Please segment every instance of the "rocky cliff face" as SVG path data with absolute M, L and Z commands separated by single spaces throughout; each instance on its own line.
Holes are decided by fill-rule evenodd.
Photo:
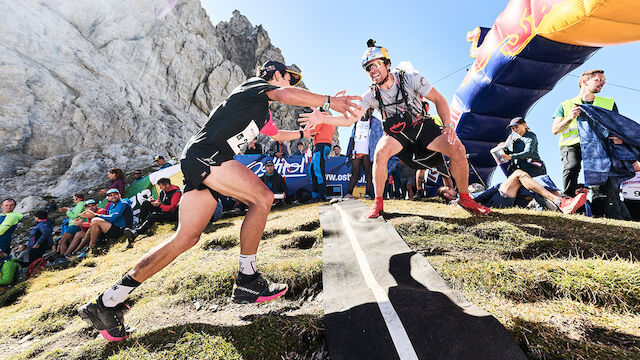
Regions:
M 213 26 L 198 0 L 129 0 L 113 1 L 91 0 L 24 0 L 0 2 L 0 152 L 0 198 L 11 196 L 21 200 L 29 196 L 21 210 L 29 210 L 43 203 L 46 196 L 59 197 L 106 182 L 106 170 L 116 166 L 127 172 L 150 165 L 155 154 L 178 156 L 187 139 L 206 121 L 208 112 L 235 87 L 254 73 L 256 66 L 269 59 L 284 60 L 280 51 L 271 44 L 267 32 L 260 26 L 255 27 L 236 10 L 229 21 Z M 293 128 L 298 109 L 285 106 L 275 116 L 282 128 Z

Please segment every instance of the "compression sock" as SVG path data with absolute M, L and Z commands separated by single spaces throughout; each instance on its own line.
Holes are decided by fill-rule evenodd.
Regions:
M 104 292 L 98 297 L 98 304 L 108 308 L 114 307 L 121 303 L 125 301 L 129 294 L 137 287 L 142 283 L 135 280 L 127 273 L 123 278 L 112 287 L 108 289 Z
M 239 273 L 246 275 L 252 275 L 257 272 L 256 265 L 256 254 L 248 255 L 246 255 L 240 254 L 239 259 Z

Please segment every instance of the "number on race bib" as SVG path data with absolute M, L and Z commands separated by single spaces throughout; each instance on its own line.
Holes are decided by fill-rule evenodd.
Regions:
M 231 137 L 227 141 L 232 150 L 236 155 L 244 153 L 247 147 L 248 143 L 256 137 L 259 133 L 259 129 L 253 119 L 246 128 L 241 132 Z

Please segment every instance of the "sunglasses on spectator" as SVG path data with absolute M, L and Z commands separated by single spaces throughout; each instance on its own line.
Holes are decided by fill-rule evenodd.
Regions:
M 375 68 L 379 68 L 383 66 L 384 65 L 384 61 L 379 59 L 372 62 L 365 66 L 365 70 L 366 72 L 370 72 L 375 66 Z

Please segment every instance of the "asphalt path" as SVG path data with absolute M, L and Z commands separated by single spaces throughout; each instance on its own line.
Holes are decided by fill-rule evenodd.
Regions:
M 380 218 L 373 220 L 366 218 L 367 208 L 360 200 L 350 200 L 320 207 L 320 220 L 323 231 L 323 284 L 326 339 L 331 359 L 526 359 L 525 355 L 507 331 L 493 316 L 469 302 L 460 292 L 451 289 L 424 257 L 410 249 L 391 225 Z

